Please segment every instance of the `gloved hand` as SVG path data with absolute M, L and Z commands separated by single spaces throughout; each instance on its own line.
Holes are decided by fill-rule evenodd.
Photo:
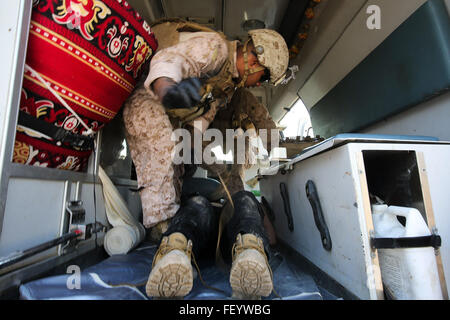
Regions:
M 189 108 L 193 107 L 199 103 L 201 99 L 200 93 L 201 83 L 198 78 L 188 78 L 169 88 L 163 98 L 162 102 L 165 107 L 169 109 L 178 108 Z

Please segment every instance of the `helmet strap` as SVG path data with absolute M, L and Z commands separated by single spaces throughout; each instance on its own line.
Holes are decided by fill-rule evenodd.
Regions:
M 249 42 L 253 39 L 249 38 L 244 44 L 243 50 L 244 68 L 244 73 L 243 77 L 241 81 L 237 86 L 239 88 L 244 87 L 246 82 L 249 75 L 259 72 L 265 69 L 266 68 L 262 66 L 250 69 L 248 63 L 248 46 Z

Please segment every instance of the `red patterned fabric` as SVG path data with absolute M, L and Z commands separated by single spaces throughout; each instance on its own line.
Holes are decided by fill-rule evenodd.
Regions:
M 81 118 L 85 124 L 95 132 L 112 119 L 117 114 L 126 98 L 130 95 L 143 71 L 157 48 L 157 42 L 149 26 L 125 0 L 34 0 L 31 20 L 26 64 L 36 71 L 68 104 Z M 85 171 L 90 153 L 75 150 L 66 145 L 57 145 L 57 142 L 33 130 L 18 125 L 13 161 L 18 163 L 79 171 Z M 43 121 L 49 122 L 77 134 L 83 133 L 86 129 L 28 69 L 24 75 L 20 109 Z

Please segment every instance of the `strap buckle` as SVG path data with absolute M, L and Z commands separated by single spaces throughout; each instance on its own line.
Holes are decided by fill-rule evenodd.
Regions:
M 94 136 L 86 136 L 78 134 L 73 133 L 46 121 L 35 117 L 30 115 L 23 111 L 19 111 L 19 115 L 18 124 L 28 128 L 32 129 L 45 135 L 56 141 L 58 146 L 64 143 L 68 143 L 72 147 L 82 150 L 90 150 L 94 149 Z
M 92 150 L 94 147 L 94 140 L 92 137 L 79 135 L 77 134 L 70 133 L 70 132 L 62 128 L 58 128 L 55 133 L 54 138 L 56 140 L 62 142 L 67 143 L 74 147 L 84 150 Z

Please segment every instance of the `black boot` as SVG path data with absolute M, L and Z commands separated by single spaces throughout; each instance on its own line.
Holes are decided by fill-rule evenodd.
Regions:
M 234 208 L 234 213 L 232 217 L 225 227 L 224 234 L 221 243 L 223 243 L 222 250 L 223 257 L 227 263 L 231 263 L 231 250 L 233 245 L 236 240 L 238 234 L 253 234 L 262 240 L 266 254 L 270 254 L 270 250 L 269 241 L 263 224 L 264 214 L 260 204 L 252 193 L 247 191 L 242 191 L 235 193 L 232 197 Z
M 217 220 L 218 218 L 208 200 L 201 196 L 193 196 L 182 203 L 178 211 L 171 221 L 167 231 L 164 233 L 157 252 L 154 258 L 152 268 L 146 287 L 147 295 L 154 297 L 172 298 L 179 297 L 183 297 L 191 291 L 193 284 L 193 271 L 191 263 L 191 255 L 194 254 L 194 259 L 204 252 L 213 243 L 217 233 Z
M 162 236 L 167 236 L 173 233 L 178 232 L 182 233 L 185 237 L 193 242 L 193 253 L 196 258 L 198 258 L 208 252 L 213 248 L 217 240 L 218 215 L 214 210 L 209 201 L 203 196 L 196 195 L 189 198 L 182 203 L 181 202 L 180 208 L 176 214 L 172 219 L 168 229 Z
M 269 264 L 265 248 L 268 248 L 268 240 L 263 223 L 264 214 L 259 203 L 253 194 L 244 190 L 233 195 L 234 213 L 227 225 L 225 232 L 227 248 L 231 256 L 232 265 L 230 273 L 230 284 L 233 290 L 233 297 L 247 299 L 258 299 L 262 296 L 268 297 L 271 293 L 273 288 L 273 282 L 271 269 Z M 231 250 L 229 247 L 233 244 Z

